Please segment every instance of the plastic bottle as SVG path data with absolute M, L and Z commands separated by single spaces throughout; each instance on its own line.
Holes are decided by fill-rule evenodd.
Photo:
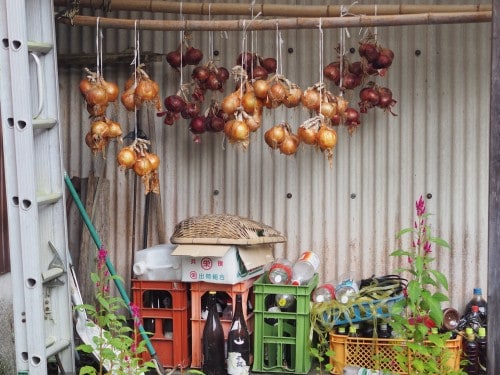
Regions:
M 342 276 L 340 283 L 337 284 L 335 288 L 335 298 L 344 305 L 355 300 L 359 291 L 359 287 L 352 274 L 349 273 Z
M 313 292 L 312 297 L 313 301 L 318 303 L 327 302 L 333 300 L 335 297 L 335 290 L 334 283 L 330 281 L 323 284 L 317 287 Z
M 337 329 L 337 334 L 340 335 L 347 335 L 348 333 L 345 326 L 339 326 Z
M 275 299 L 277 307 L 282 311 L 291 310 L 293 307 L 295 303 L 296 298 L 294 295 L 290 294 L 276 294 Z
M 209 292 L 208 307 L 208 316 L 204 327 L 202 339 L 202 370 L 205 375 L 220 375 L 225 374 L 225 355 L 224 350 L 225 344 L 223 328 L 218 314 L 216 302 L 216 292 Z
M 354 325 L 350 325 L 349 328 L 348 337 L 360 337 L 359 332 L 358 334 L 358 329 L 357 325 L 353 324 Z
M 391 338 L 391 334 L 387 323 L 380 323 L 378 331 L 378 338 L 385 339 Z
M 287 259 L 283 258 L 279 258 L 273 262 L 269 270 L 268 276 L 270 283 L 275 284 L 288 284 L 291 282 L 292 274 L 292 262 Z
M 478 348 L 478 352 L 479 350 L 478 356 L 479 374 L 487 374 L 487 345 L 486 328 L 482 326 L 479 330 L 477 338 Z
M 475 305 L 473 305 L 471 309 L 471 313 L 467 315 L 467 327 L 471 327 L 473 329 L 474 333 L 477 333 L 482 324 L 481 318 L 479 312 L 479 307 Z
M 227 373 L 233 375 L 248 375 L 250 367 L 250 336 L 243 313 L 242 304 L 242 298 L 240 294 L 236 294 L 236 303 L 234 315 L 228 334 L 227 347 Z
M 313 277 L 319 267 L 320 260 L 317 254 L 311 251 L 307 251 L 302 253 L 295 263 L 293 264 L 292 271 L 292 278 L 291 285 L 304 285 L 308 283 Z
M 486 326 L 487 320 L 487 303 L 486 299 L 482 296 L 482 289 L 480 288 L 474 288 L 473 292 L 473 296 L 471 300 L 466 304 L 464 315 L 468 315 L 472 310 L 472 306 L 475 305 L 479 307 L 479 310 L 483 326 Z
M 464 354 L 464 359 L 468 361 L 464 368 L 465 372 L 469 375 L 475 375 L 479 373 L 478 359 L 479 349 L 478 343 L 476 341 L 475 335 L 471 327 L 467 327 L 465 331 Z
M 232 320 L 233 316 L 233 306 L 231 301 L 227 302 L 225 307 L 224 308 L 222 314 L 222 319 L 225 320 Z

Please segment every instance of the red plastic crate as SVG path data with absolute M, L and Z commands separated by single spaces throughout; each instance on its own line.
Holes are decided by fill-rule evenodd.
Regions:
M 187 283 L 166 281 L 136 280 L 132 280 L 132 289 L 133 301 L 138 307 L 143 326 L 147 331 L 151 331 L 152 335 L 150 339 L 161 363 L 165 367 L 173 367 L 177 366 L 181 368 L 189 367 L 191 360 L 190 350 L 191 342 L 191 327 L 189 320 L 191 312 L 189 298 L 190 291 Z M 169 307 L 153 308 L 144 305 L 143 300 L 151 291 L 160 293 L 165 296 L 169 296 Z M 152 358 L 147 350 L 142 356 L 144 360 L 149 360 Z M 152 325 L 148 325 L 148 320 L 154 321 L 154 329 L 152 329 Z
M 237 294 L 241 294 L 242 298 L 243 312 L 249 332 L 253 337 L 254 317 L 253 312 L 248 313 L 247 308 L 249 299 L 253 303 L 253 295 L 252 291 L 253 283 L 258 277 L 257 277 L 232 285 L 201 282 L 195 282 L 191 283 L 191 322 L 192 334 L 191 367 L 196 368 L 201 368 L 202 364 L 202 337 L 205 324 L 205 320 L 201 319 L 202 301 L 202 297 L 208 292 L 213 291 L 225 293 L 230 297 L 233 302 L 233 313 L 235 308 L 234 304 Z M 224 330 L 225 339 L 227 339 L 228 332 L 231 324 L 231 320 L 225 320 L 221 318 L 221 322 Z

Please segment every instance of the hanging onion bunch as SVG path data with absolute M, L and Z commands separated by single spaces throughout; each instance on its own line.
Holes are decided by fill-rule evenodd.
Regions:
M 202 61 L 203 57 L 203 52 L 200 50 L 190 45 L 192 38 L 190 33 L 185 32 L 183 37 L 183 41 L 179 45 L 176 50 L 171 51 L 166 54 L 166 60 L 172 68 L 174 68 L 177 72 L 181 68 L 187 65 L 198 65 Z
M 369 34 L 367 37 L 362 39 L 359 44 L 358 51 L 359 55 L 361 56 L 366 74 L 371 75 L 378 75 L 382 77 L 386 75 L 387 69 L 391 66 L 394 59 L 394 52 L 388 48 L 381 47 L 373 34 Z
M 266 80 L 269 75 L 276 73 L 277 67 L 277 60 L 271 57 L 264 58 L 255 53 L 249 52 L 248 51 L 240 53 L 236 60 L 236 65 L 242 67 L 246 71 L 247 75 L 250 80 L 254 80 L 261 79 Z
M 389 88 L 377 86 L 374 81 L 370 81 L 367 86 L 362 89 L 359 94 L 360 102 L 358 103 L 361 113 L 365 113 L 371 108 L 377 107 L 382 109 L 386 112 L 390 112 L 392 115 L 397 116 L 392 110 L 392 107 L 398 102 L 393 99 L 392 92 Z
M 201 104 L 197 101 L 194 100 L 190 101 L 187 99 L 189 95 L 189 84 L 183 84 L 175 94 L 167 96 L 164 100 L 165 111 L 156 113 L 158 117 L 164 117 L 164 125 L 172 125 L 181 118 L 188 119 L 193 119 L 199 116 L 201 108 Z
M 144 185 L 146 195 L 150 192 L 159 193 L 159 186 L 158 169 L 160 162 L 158 155 L 149 151 L 150 142 L 147 140 L 138 138 L 130 145 L 122 148 L 117 155 L 117 160 L 120 170 L 133 170 L 135 174 L 141 178 Z
M 198 65 L 193 70 L 191 76 L 195 84 L 195 88 L 193 90 L 193 99 L 203 103 L 204 100 L 204 94 L 207 90 L 224 92 L 224 86 L 230 75 L 229 71 L 224 67 L 217 67 L 215 63 L 211 60 L 204 65 Z
M 272 109 L 283 105 L 288 108 L 292 108 L 296 107 L 301 103 L 302 91 L 299 86 L 288 79 L 284 75 L 276 74 L 267 79 L 260 79 L 254 80 L 252 85 L 255 96 L 262 101 L 266 108 Z
M 205 127 L 207 131 L 212 132 L 220 132 L 224 130 L 225 124 L 227 120 L 228 122 L 229 117 L 221 108 L 221 104 L 216 100 L 212 100 L 211 104 L 205 113 Z
M 153 80 L 149 76 L 144 70 L 144 64 L 140 64 L 125 83 L 124 91 L 121 96 L 121 102 L 128 111 L 134 111 L 140 108 L 142 104 L 147 104 L 149 103 L 155 106 L 158 111 L 161 109 L 161 103 L 159 95 L 159 85 Z
M 86 103 L 87 110 L 91 116 L 95 117 L 102 116 L 105 114 L 108 104 L 117 100 L 119 93 L 119 89 L 116 83 L 106 81 L 102 76 L 95 72 L 90 71 L 88 68 L 84 68 L 86 75 L 80 82 L 79 89 Z
M 264 138 L 266 143 L 271 149 L 275 150 L 279 149 L 280 153 L 288 156 L 293 155 L 297 152 L 301 141 L 298 135 L 294 134 L 290 126 L 287 122 L 282 122 L 282 123 L 275 125 L 265 132 Z
M 122 130 L 121 125 L 117 122 L 111 120 L 103 116 L 94 120 L 91 124 L 91 128 L 89 132 L 85 135 L 85 141 L 87 145 L 91 150 L 94 155 L 100 152 L 105 153 L 105 148 L 109 143 L 111 139 L 117 138 L 120 143 L 122 142 L 121 136 L 122 134 Z
M 324 116 L 325 120 L 331 125 L 340 125 L 344 119 L 345 112 L 348 107 L 348 102 L 343 95 L 335 95 L 327 89 L 324 83 L 317 83 L 309 87 L 303 92 L 301 99 L 301 104 L 312 113 Z
M 323 70 L 323 76 L 330 81 L 343 90 L 352 90 L 361 85 L 366 74 L 362 61 L 349 62 L 347 58 L 343 58 L 342 62 L 339 60 L 334 61 L 325 66 Z
M 303 122 L 299 127 L 298 132 L 298 136 L 301 142 L 308 145 L 314 146 L 324 152 L 330 162 L 330 166 L 332 165 L 333 157 L 333 151 L 337 143 L 337 132 L 330 126 L 328 126 L 323 115 L 318 115 Z

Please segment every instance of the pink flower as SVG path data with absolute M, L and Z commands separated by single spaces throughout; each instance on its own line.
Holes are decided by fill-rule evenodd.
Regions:
M 431 247 L 431 243 L 429 241 L 425 241 L 427 242 L 424 245 L 424 252 L 427 254 L 431 252 L 432 251 Z
M 424 201 L 422 196 L 421 195 L 419 199 L 416 203 L 416 206 L 417 216 L 423 216 L 425 213 L 425 201 Z
M 98 251 L 98 269 L 102 269 L 106 261 L 107 255 L 107 251 L 102 245 L 101 247 Z
M 408 257 L 408 263 L 412 264 L 413 262 L 413 258 L 409 256 Z

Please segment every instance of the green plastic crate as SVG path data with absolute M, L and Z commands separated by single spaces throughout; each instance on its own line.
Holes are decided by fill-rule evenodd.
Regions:
M 267 274 L 263 274 L 254 284 L 255 307 L 254 312 L 254 355 L 252 371 L 257 372 L 285 372 L 301 374 L 307 374 L 311 367 L 311 358 L 309 348 L 311 293 L 318 284 L 318 274 L 306 285 L 295 286 L 291 285 L 277 285 L 267 283 Z M 273 298 L 277 294 L 293 294 L 296 299 L 296 307 L 293 312 L 288 311 L 272 312 L 267 310 L 268 305 L 266 300 Z

